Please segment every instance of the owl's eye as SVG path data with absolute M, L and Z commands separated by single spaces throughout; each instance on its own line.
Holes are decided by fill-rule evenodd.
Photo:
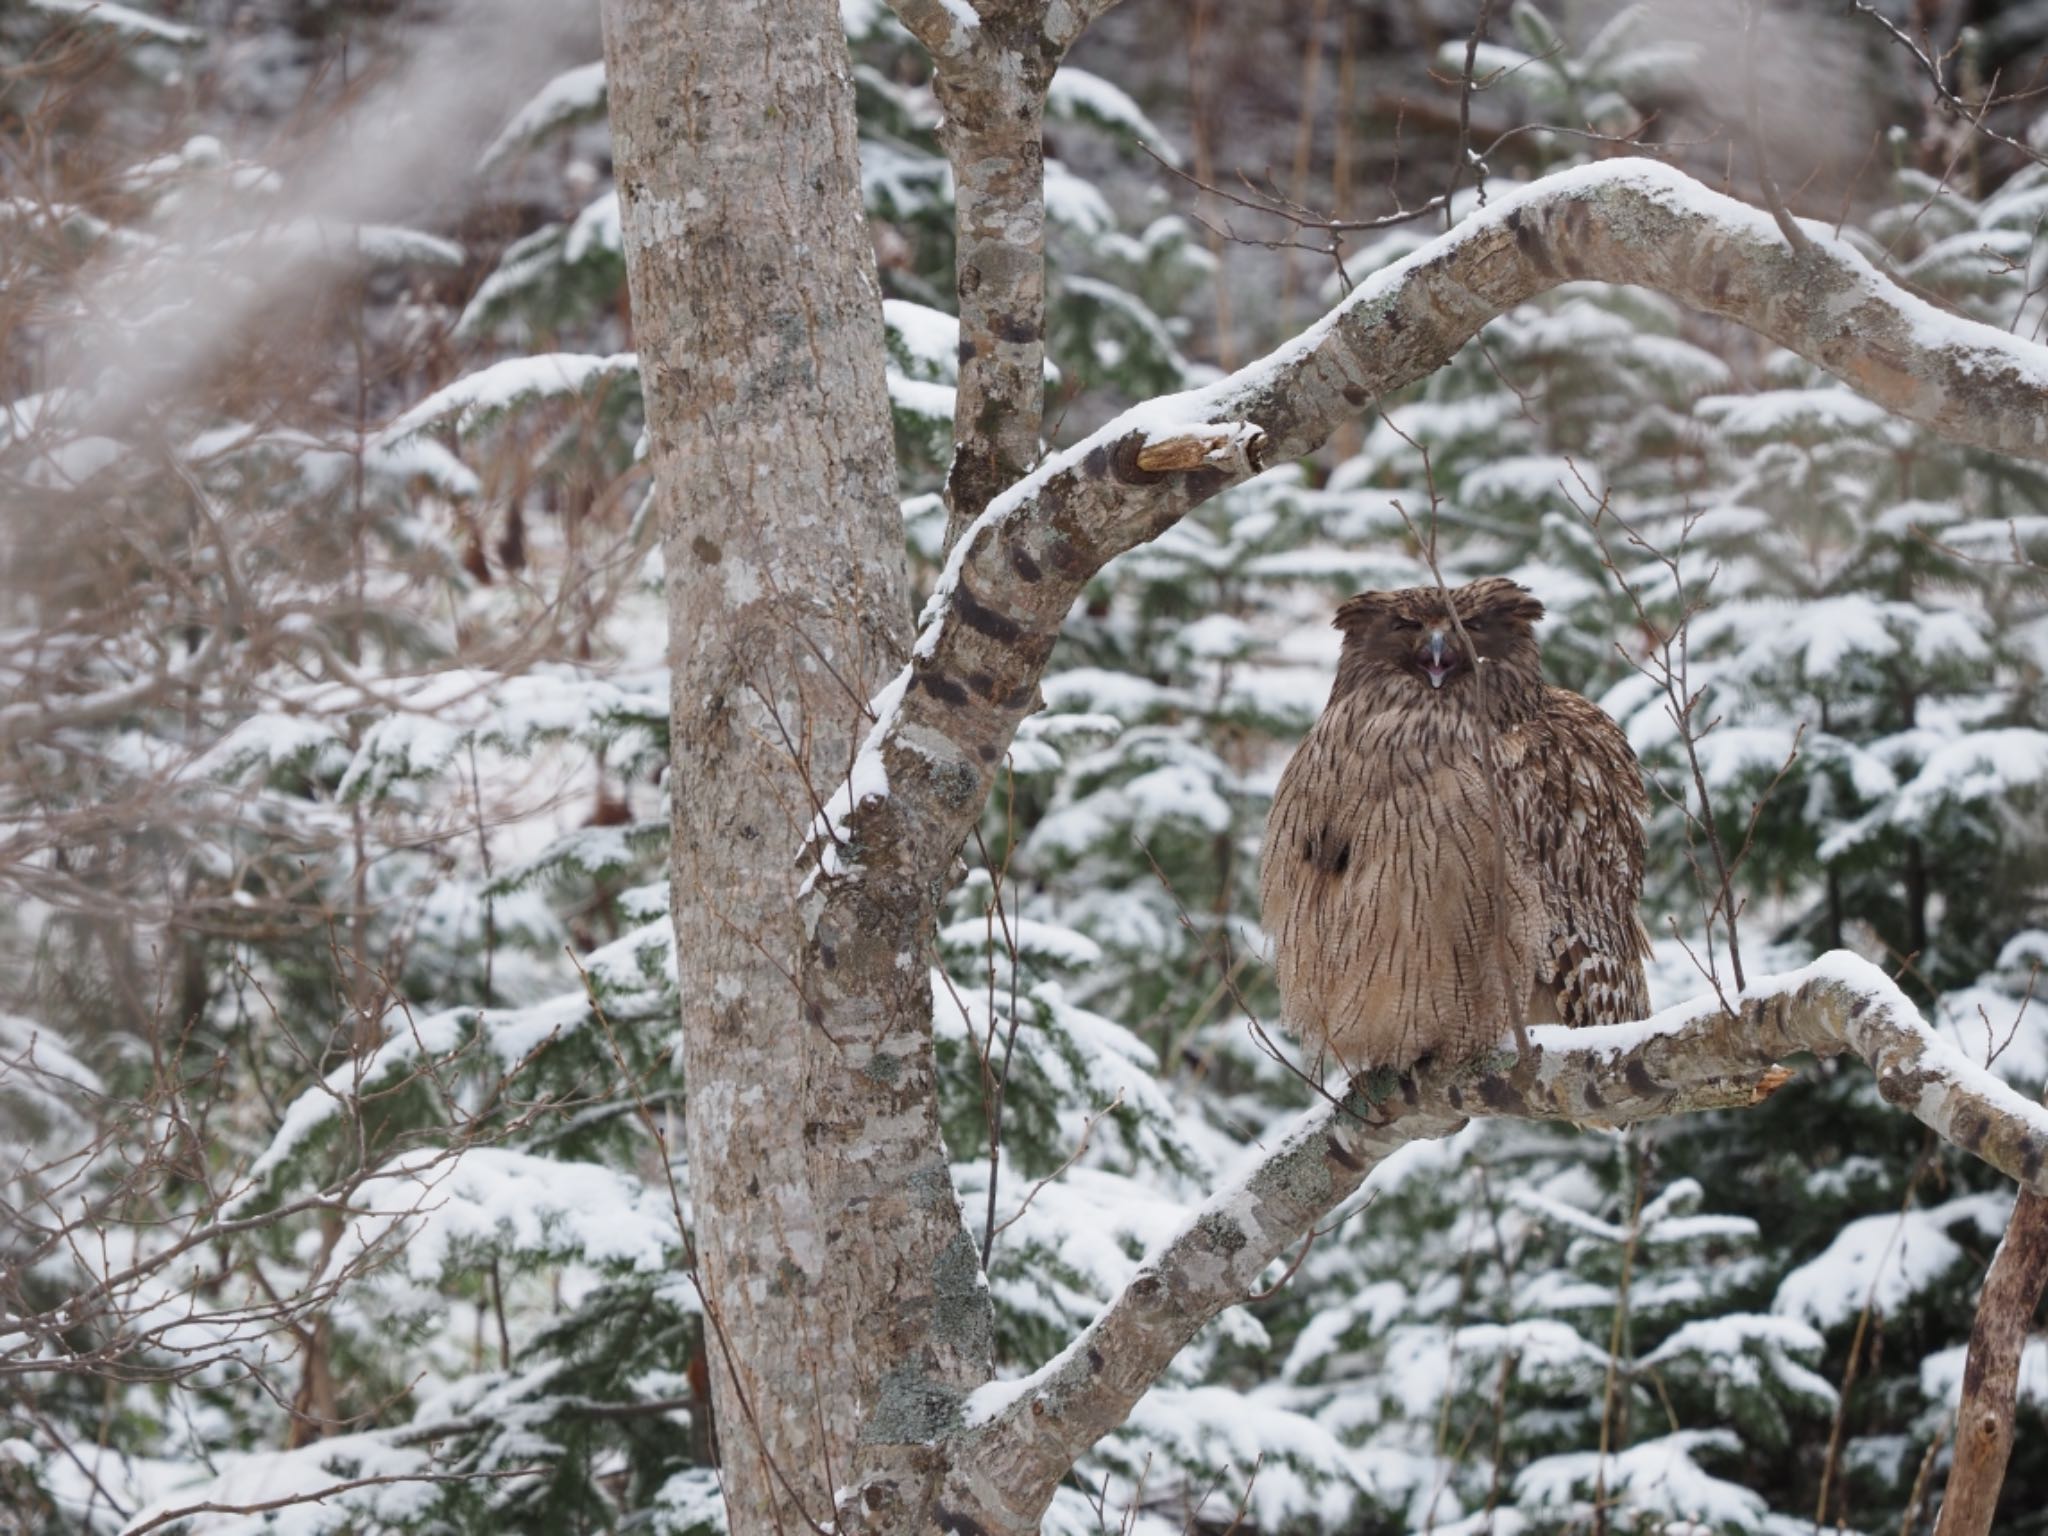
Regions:
M 1397 617 L 1392 620 L 1392 628 L 1398 631 L 1419 631 L 1421 627 L 1420 622 L 1409 618 Z

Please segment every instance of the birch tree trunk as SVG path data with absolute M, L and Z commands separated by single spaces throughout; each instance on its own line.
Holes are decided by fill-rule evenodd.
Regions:
M 665 563 L 673 672 L 671 792 L 673 896 L 687 1101 L 688 1186 L 727 1505 L 735 1536 L 806 1530 L 830 1518 L 832 1477 L 850 1464 L 861 1386 L 844 1299 L 826 1295 L 829 1241 L 806 1155 L 796 856 L 820 802 L 848 773 L 878 684 L 902 663 L 909 625 L 877 276 L 859 192 L 853 84 L 835 0 L 603 0 L 614 156 Z

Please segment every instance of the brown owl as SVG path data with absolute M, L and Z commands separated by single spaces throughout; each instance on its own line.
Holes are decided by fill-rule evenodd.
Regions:
M 1619 727 L 1583 696 L 1544 683 L 1533 626 L 1545 610 L 1524 587 L 1491 576 L 1450 593 L 1472 650 L 1466 650 L 1437 587 L 1360 594 L 1339 606 L 1334 622 L 1345 638 L 1328 705 L 1283 772 L 1268 821 L 1261 871 L 1262 922 L 1274 946 L 1286 1027 L 1345 1072 L 1475 1056 L 1500 1041 L 1516 1020 L 1577 1025 L 1639 1018 L 1648 1011 L 1643 965 L 1649 946 L 1639 919 L 1646 799 L 1635 757 Z M 1488 747 L 1497 779 L 1488 785 Z

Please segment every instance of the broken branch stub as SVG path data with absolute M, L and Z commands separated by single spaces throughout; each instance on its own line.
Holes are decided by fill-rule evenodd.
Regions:
M 1192 433 L 1150 438 L 1137 449 L 1135 460 L 1137 469 L 1150 473 L 1184 472 L 1208 468 L 1222 469 L 1236 478 L 1249 478 L 1264 470 L 1267 441 L 1264 431 L 1245 422 L 1222 427 L 1200 429 Z

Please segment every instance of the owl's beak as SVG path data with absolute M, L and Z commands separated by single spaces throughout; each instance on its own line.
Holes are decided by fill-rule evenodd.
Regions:
M 1430 631 L 1428 646 L 1428 660 L 1423 668 L 1434 689 L 1441 689 L 1453 668 L 1452 658 L 1448 652 L 1446 634 L 1442 629 Z

